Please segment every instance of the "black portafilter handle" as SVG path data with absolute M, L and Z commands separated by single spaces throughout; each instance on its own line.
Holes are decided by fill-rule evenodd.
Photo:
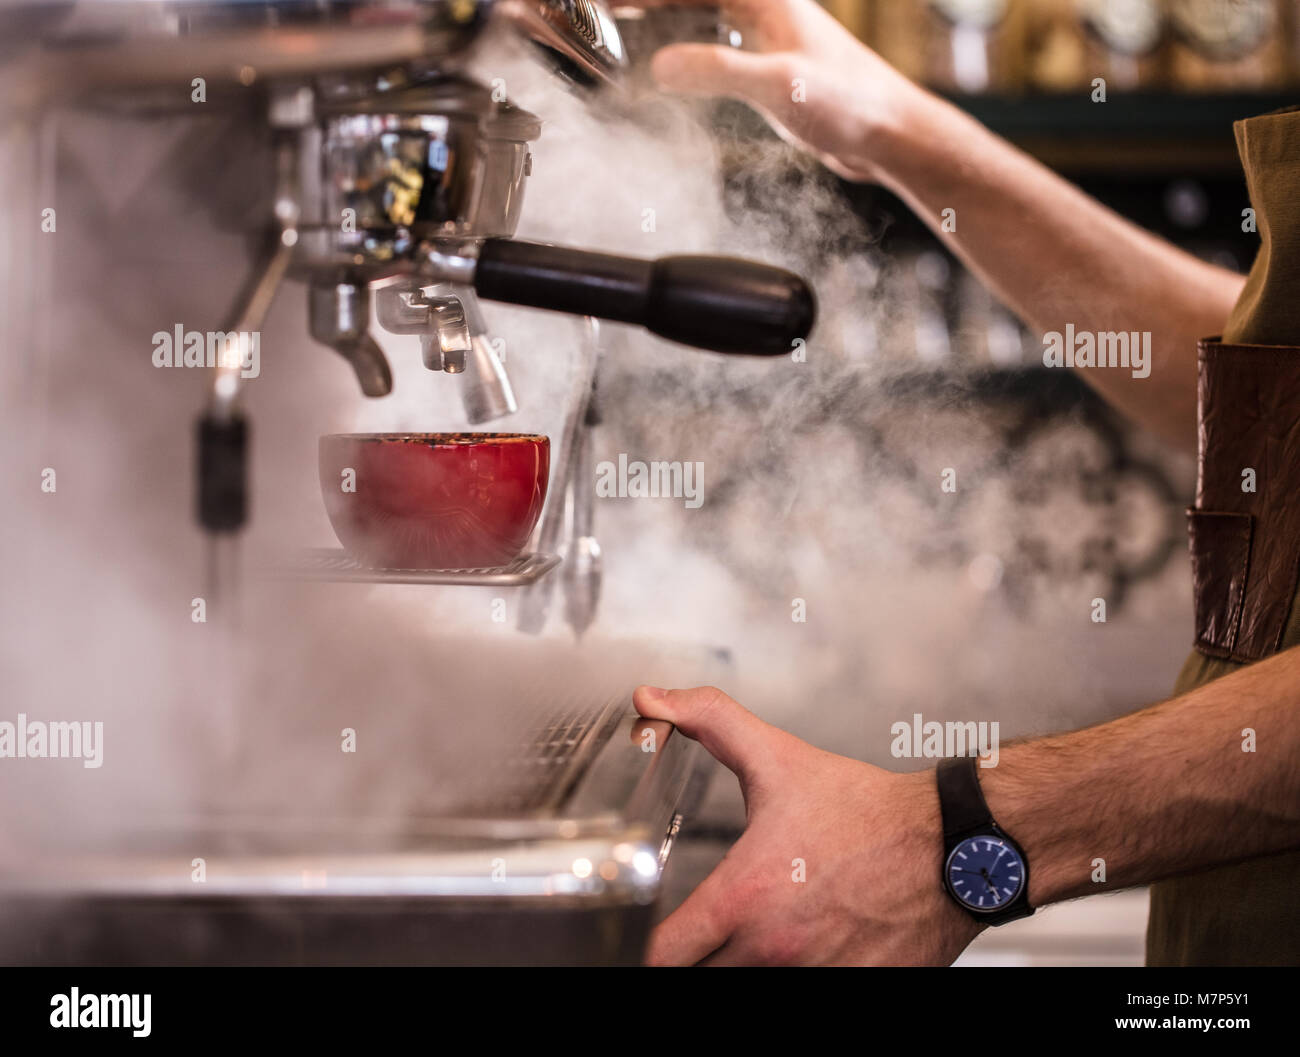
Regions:
M 622 257 L 563 247 L 495 238 L 481 245 L 473 285 L 482 298 L 639 325 L 669 340 L 719 352 L 776 356 L 786 354 L 811 332 L 816 314 L 814 293 L 803 279 L 791 272 L 747 260 L 716 256 L 674 256 L 653 260 Z

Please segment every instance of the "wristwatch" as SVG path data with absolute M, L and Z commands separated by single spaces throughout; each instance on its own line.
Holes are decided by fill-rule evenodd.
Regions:
M 944 759 L 937 768 L 937 782 L 941 811 L 944 847 L 942 879 L 945 888 L 961 908 L 985 924 L 998 925 L 1030 915 L 1034 912 L 1028 901 L 1029 863 L 1023 851 L 994 821 L 980 787 L 975 756 Z

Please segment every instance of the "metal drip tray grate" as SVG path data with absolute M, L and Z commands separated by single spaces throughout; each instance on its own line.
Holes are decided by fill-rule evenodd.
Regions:
M 493 568 L 465 569 L 392 569 L 367 566 L 353 558 L 340 548 L 318 548 L 305 551 L 291 559 L 274 567 L 273 574 L 280 578 L 365 583 L 500 586 L 523 586 L 535 582 L 558 565 L 561 559 L 556 555 L 524 554 L 505 566 Z
M 623 699 L 602 701 L 596 706 L 580 705 L 554 712 L 525 726 L 518 741 L 498 759 L 480 768 L 477 777 L 463 779 L 463 789 L 457 807 L 464 814 L 508 817 L 553 811 L 559 808 L 622 712 Z

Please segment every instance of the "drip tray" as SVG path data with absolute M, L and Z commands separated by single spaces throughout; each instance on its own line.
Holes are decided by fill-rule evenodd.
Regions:
M 369 583 L 492 586 L 523 586 L 536 582 L 560 563 L 559 556 L 528 553 L 522 555 L 506 566 L 491 568 L 465 569 L 392 569 L 367 566 L 350 556 L 342 548 L 312 548 L 274 566 L 269 572 L 275 577 L 285 579 Z

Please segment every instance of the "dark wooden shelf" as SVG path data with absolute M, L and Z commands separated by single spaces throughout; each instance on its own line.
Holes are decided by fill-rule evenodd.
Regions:
M 1068 135 L 1125 139 L 1196 140 L 1230 138 L 1233 121 L 1300 103 L 1300 90 L 1292 92 L 1200 94 L 1159 92 L 1112 93 L 1106 102 L 1093 103 L 1087 92 L 1056 95 L 992 96 L 951 96 L 953 102 L 999 133 L 1010 138 Z
M 1058 170 L 1075 175 L 1136 172 L 1163 173 L 1210 177 L 1231 175 L 1240 172 L 1231 125 L 1236 121 L 1300 102 L 1300 92 L 1209 94 L 1150 93 L 1112 94 L 1105 103 L 1094 103 L 1086 92 L 1066 95 L 987 96 L 954 97 L 952 101 L 997 133 L 1014 142 Z

